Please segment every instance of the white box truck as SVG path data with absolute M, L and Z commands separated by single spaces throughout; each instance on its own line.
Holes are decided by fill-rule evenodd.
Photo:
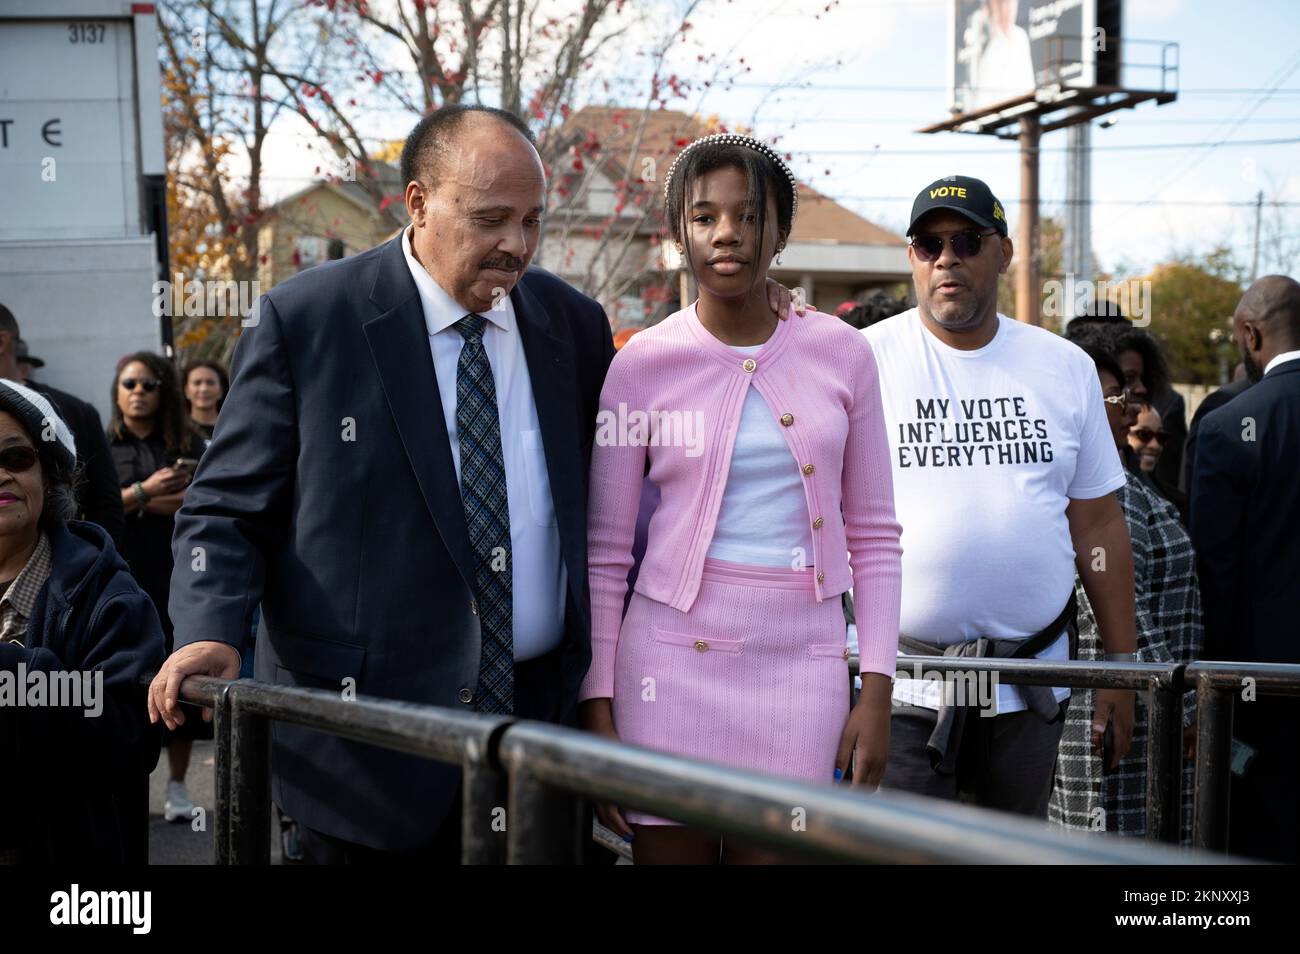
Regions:
M 93 403 L 107 421 L 111 383 L 118 358 L 139 349 L 171 351 L 171 320 L 153 315 L 152 284 L 168 275 L 160 62 L 155 4 L 113 0 L 0 0 L 0 301 L 12 311 L 33 354 L 47 362 L 35 377 Z

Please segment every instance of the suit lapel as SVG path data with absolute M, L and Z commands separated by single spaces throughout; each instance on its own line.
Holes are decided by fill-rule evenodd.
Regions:
M 390 242 L 381 256 L 370 298 L 382 312 L 362 326 L 389 407 L 407 457 L 414 472 L 424 500 L 447 549 L 469 588 L 474 589 L 474 564 L 449 439 L 443 424 L 444 416 L 422 308 L 416 286 L 407 266 L 399 237 Z
M 511 294 L 529 373 L 541 432 L 549 482 L 570 586 L 576 598 L 580 599 L 586 562 L 585 503 L 582 492 L 581 451 L 579 444 L 577 382 L 572 343 L 555 333 L 555 326 L 540 300 L 527 289 L 525 280 L 521 280 Z

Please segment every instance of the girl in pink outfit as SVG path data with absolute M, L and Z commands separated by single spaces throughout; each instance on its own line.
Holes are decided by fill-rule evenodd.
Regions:
M 602 391 L 591 470 L 589 541 L 593 660 L 581 692 L 583 724 L 592 731 L 636 745 L 785 777 L 830 783 L 845 777 L 854 758 L 854 784 L 873 790 L 884 771 L 889 739 L 890 693 L 898 637 L 901 553 L 875 359 L 863 335 L 832 316 L 811 311 L 803 317 L 777 319 L 765 302 L 768 265 L 790 235 L 798 199 L 794 176 L 771 148 L 748 137 L 721 135 L 698 140 L 684 149 L 668 174 L 666 207 L 673 239 L 701 289 L 697 303 L 633 337 L 614 359 Z M 636 863 L 740 863 L 777 860 L 774 854 L 645 814 L 600 805 L 601 821 L 633 843 Z M 642 483 L 648 476 L 662 497 L 649 522 L 646 549 L 625 618 L 623 613 Z M 839 596 L 854 586 L 864 691 L 850 712 L 845 623 Z

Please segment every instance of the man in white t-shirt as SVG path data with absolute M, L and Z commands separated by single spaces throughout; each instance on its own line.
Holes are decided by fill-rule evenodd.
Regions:
M 878 364 L 893 463 L 896 513 L 903 528 L 902 652 L 972 656 L 1031 656 L 1067 661 L 1075 628 L 1073 590 L 1076 568 L 1094 607 L 1108 659 L 1132 660 L 1136 640 L 1131 545 L 1115 491 L 1125 479 L 1109 429 L 1097 375 L 1085 352 L 1049 331 L 1009 319 L 996 311 L 998 278 L 1013 255 L 1002 206 L 980 180 L 955 176 L 934 182 L 919 194 L 912 210 L 909 251 L 918 307 L 865 329 Z M 1045 818 L 1068 689 L 1001 685 L 972 699 L 945 697 L 937 681 L 897 679 L 890 757 L 882 785 Z M 1115 761 L 1130 747 L 1134 693 L 1099 690 L 1093 722 L 1094 745 L 1100 746 L 1108 724 L 1113 729 Z

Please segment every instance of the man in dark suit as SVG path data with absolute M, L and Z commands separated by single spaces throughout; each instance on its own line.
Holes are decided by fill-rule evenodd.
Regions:
M 1240 377 L 1208 394 L 1200 403 L 1190 422 L 1184 455 L 1182 489 L 1190 495 L 1197 441 L 1200 425 L 1205 416 L 1227 403 L 1250 387 L 1251 383 L 1244 373 Z
M 27 385 L 45 396 L 64 420 L 73 435 L 82 472 L 81 486 L 76 490 L 81 518 L 97 524 L 107 531 L 115 544 L 120 544 L 125 520 L 120 488 L 102 422 L 94 406 L 72 395 L 39 382 L 27 380 Z M 11 311 L 0 303 L 0 378 L 22 382 L 25 378 L 19 365 L 24 355 L 25 343 L 21 341 L 19 324 Z
M 358 694 L 576 725 L 576 694 L 591 660 L 586 552 L 586 485 L 599 393 L 615 348 L 602 307 L 543 270 L 528 267 L 539 240 L 546 189 L 543 167 L 526 126 L 510 113 L 481 107 L 447 106 L 420 120 L 405 144 L 401 169 L 411 226 L 388 244 L 289 279 L 261 299 L 258 321 L 239 340 L 220 426 L 177 515 L 170 611 L 176 628 L 176 650 L 151 687 L 150 712 L 170 725 L 185 718 L 176 701 L 181 679 L 193 672 L 234 678 L 252 610 L 261 602 L 263 617 L 256 644 L 256 676 L 282 684 L 339 690 L 352 678 Z M 454 861 L 459 857 L 459 769 L 279 723 L 273 728 L 273 796 L 302 827 L 308 861 L 353 862 L 416 854 L 421 860 Z
M 177 515 L 171 610 L 177 647 L 150 695 L 171 724 L 176 678 L 196 671 L 234 678 L 253 608 L 261 603 L 264 621 L 256 642 L 256 676 L 282 684 L 341 690 L 351 678 L 358 694 L 573 723 L 577 690 L 590 660 L 586 578 L 585 479 L 600 388 L 614 346 L 603 308 L 546 272 L 528 267 L 538 241 L 545 188 L 541 162 L 522 123 L 505 113 L 447 108 L 421 121 L 406 144 L 402 161 L 412 227 L 387 244 L 285 281 L 261 300 L 257 323 L 241 336 L 220 426 Z M 456 840 L 441 828 L 458 795 L 458 769 L 280 723 L 273 733 L 274 799 L 302 827 L 309 860 L 356 861 L 378 852 L 420 852 L 453 861 Z M 193 569 L 197 547 L 203 548 L 206 569 Z
M 1206 658 L 1267 663 L 1300 663 L 1300 636 L 1296 629 L 1296 609 L 1300 604 L 1300 496 L 1296 492 L 1296 476 L 1300 471 L 1300 283 L 1283 276 L 1267 276 L 1252 284 L 1234 312 L 1234 330 L 1252 386 L 1201 421 L 1192 487 L 1192 538 L 1199 557 L 1206 625 Z M 1294 727 L 1298 709 L 1294 699 L 1263 696 L 1236 700 L 1233 735 L 1256 754 L 1242 776 L 1234 775 L 1230 797 L 1230 851 L 1295 863 L 1300 858 L 1300 818 L 1295 809 L 1300 749 Z

